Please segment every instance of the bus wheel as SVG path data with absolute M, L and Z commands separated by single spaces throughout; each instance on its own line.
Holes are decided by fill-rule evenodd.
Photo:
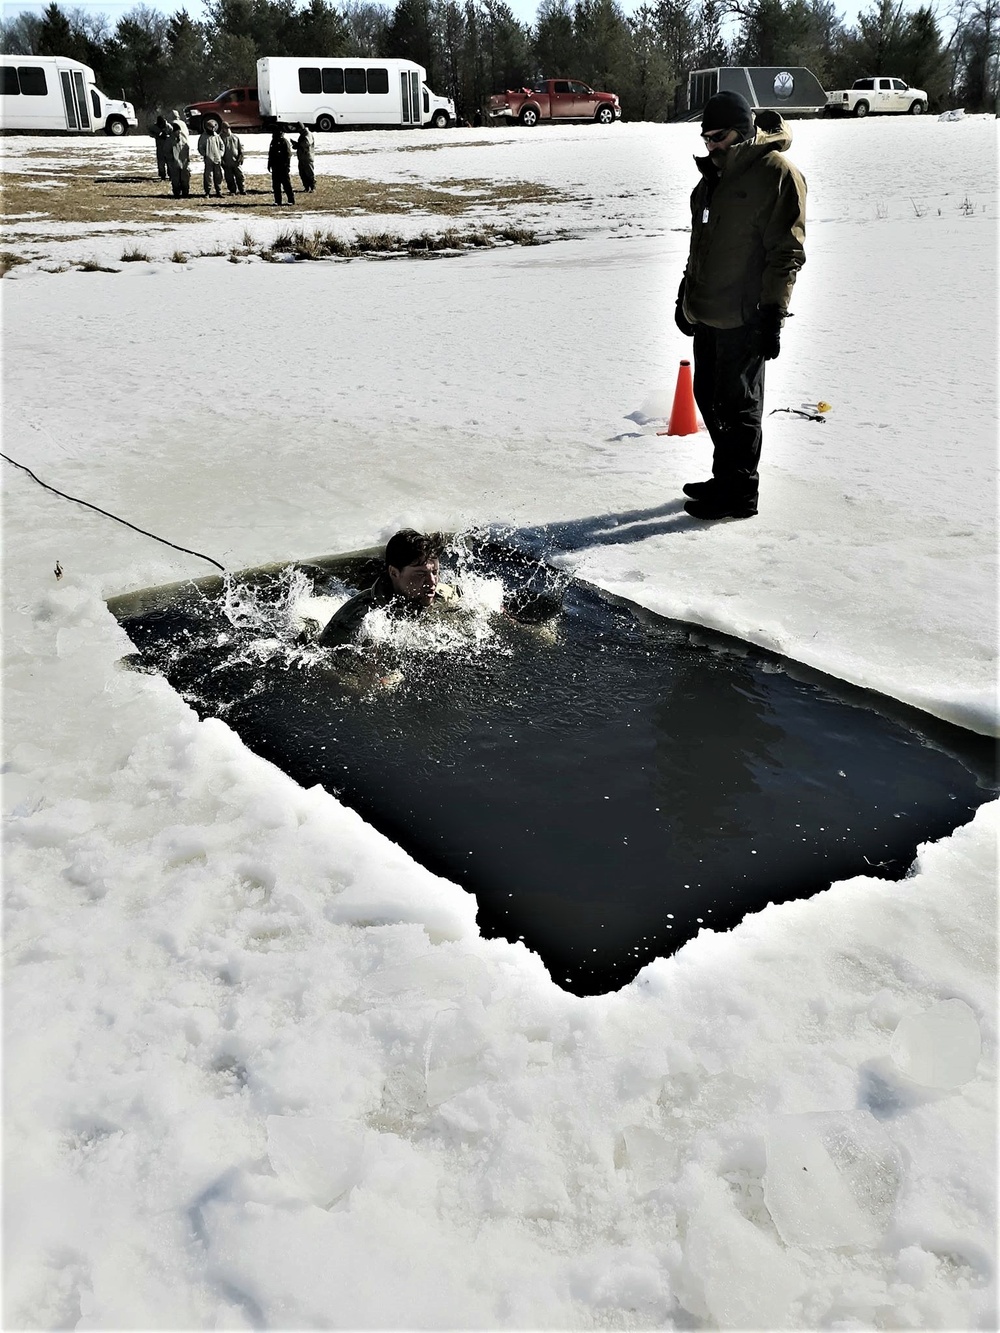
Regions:
M 120 116 L 115 115 L 109 117 L 105 126 L 105 132 L 109 135 L 117 137 L 126 135 L 128 130 L 128 125 L 126 120 Z
M 315 126 L 317 131 L 325 133 L 334 131 L 336 127 L 333 116 L 323 114 L 317 118 Z
M 431 120 L 433 127 L 439 129 L 447 128 L 449 123 L 449 118 L 448 113 L 442 110 L 438 110 L 434 114 Z

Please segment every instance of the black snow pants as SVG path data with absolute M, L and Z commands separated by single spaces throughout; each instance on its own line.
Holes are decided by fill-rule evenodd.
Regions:
M 758 464 L 761 451 L 764 384 L 764 364 L 758 330 L 750 324 L 730 329 L 717 329 L 698 323 L 694 333 L 694 397 L 713 442 L 713 478 L 718 484 L 719 498 L 756 505 L 758 494 Z
M 290 179 L 290 167 L 286 166 L 281 171 L 272 171 L 271 175 L 274 198 L 277 205 L 282 205 L 282 190 L 284 190 L 289 203 L 295 203 L 294 195 Z

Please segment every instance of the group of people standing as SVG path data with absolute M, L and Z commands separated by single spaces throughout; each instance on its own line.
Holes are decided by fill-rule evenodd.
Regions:
M 314 136 L 304 123 L 300 121 L 297 125 L 298 137 L 290 144 L 288 138 L 277 127 L 273 132 L 268 154 L 267 168 L 271 176 L 273 192 L 276 206 L 282 206 L 284 194 L 289 204 L 294 204 L 295 199 L 291 181 L 291 153 L 294 148 L 303 193 L 315 192 Z
M 203 160 L 203 194 L 221 197 L 221 185 L 224 178 L 229 195 L 246 194 L 243 141 L 224 123 L 219 129 L 203 129 L 197 140 L 197 150 Z M 298 136 L 292 144 L 278 128 L 274 130 L 268 152 L 267 169 L 271 176 L 275 205 L 282 206 L 283 194 L 291 205 L 295 202 L 291 179 L 291 155 L 294 148 L 303 192 L 315 192 L 314 136 L 304 123 L 298 123 Z M 177 111 L 172 109 L 169 120 L 161 114 L 157 116 L 152 131 L 156 148 L 157 167 L 160 180 L 169 178 L 174 198 L 189 197 L 191 184 L 191 148 L 188 127 Z

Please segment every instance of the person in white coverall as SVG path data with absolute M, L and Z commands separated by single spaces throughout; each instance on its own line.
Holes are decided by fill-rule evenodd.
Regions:
M 223 177 L 222 165 L 225 146 L 221 135 L 215 130 L 208 131 L 203 130 L 199 137 L 197 147 L 204 160 L 203 183 L 204 196 L 209 196 L 213 185 L 216 197 L 221 197 L 221 185 Z

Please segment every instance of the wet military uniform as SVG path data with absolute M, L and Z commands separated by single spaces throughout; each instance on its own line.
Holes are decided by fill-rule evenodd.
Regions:
M 372 610 L 391 607 L 394 614 L 405 616 L 418 615 L 439 606 L 455 608 L 460 601 L 460 595 L 457 589 L 449 585 L 439 583 L 431 607 L 424 608 L 419 602 L 396 593 L 387 573 L 382 573 L 371 587 L 353 597 L 340 608 L 326 625 L 319 637 L 318 644 L 323 647 L 337 647 L 351 642 L 356 638 L 365 617 Z

